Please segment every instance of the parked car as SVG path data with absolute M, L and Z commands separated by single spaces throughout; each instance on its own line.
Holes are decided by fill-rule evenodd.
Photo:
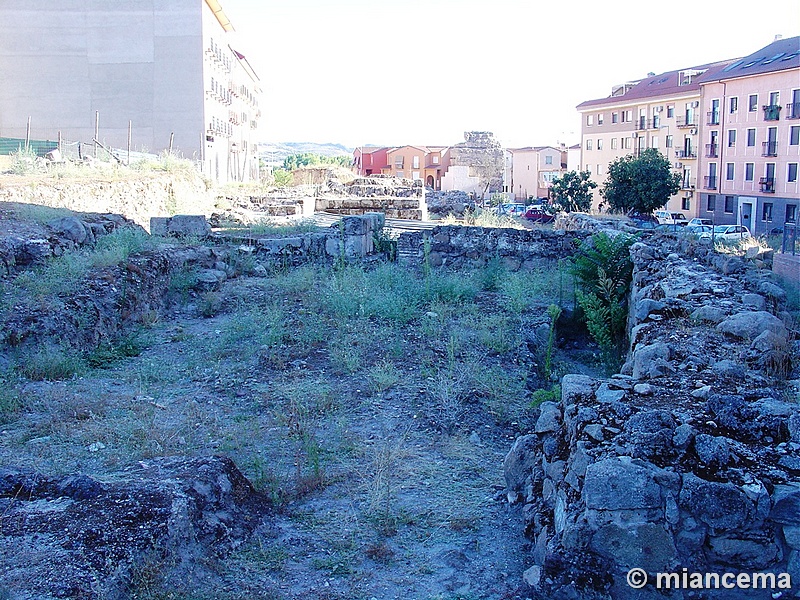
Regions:
M 634 226 L 640 229 L 655 229 L 659 224 L 658 219 L 651 214 L 635 212 L 629 212 L 626 216 L 632 222 Z
M 555 216 L 547 212 L 539 206 L 532 206 L 527 209 L 523 216 L 528 220 L 535 223 L 551 223 L 555 218 Z
M 506 203 L 498 206 L 496 211 L 498 215 L 503 215 L 515 217 L 524 215 L 526 208 L 525 204 L 517 203 Z
M 713 228 L 713 232 L 703 232 L 700 236 L 700 240 L 710 242 L 712 239 L 712 233 L 713 233 L 713 239 L 717 241 L 737 241 L 751 238 L 752 237 L 747 227 L 740 225 L 718 225 Z
M 687 226 L 706 226 L 713 227 L 713 223 L 711 219 L 705 218 L 693 218 L 688 222 Z
M 702 225 L 696 224 L 694 225 L 690 224 L 681 229 L 686 233 L 699 236 L 704 233 L 710 233 L 713 228 L 711 225 Z
M 666 224 L 673 225 L 671 224 L 685 225 L 689 222 L 683 214 L 681 213 L 660 210 L 655 212 L 655 216 L 660 224 Z

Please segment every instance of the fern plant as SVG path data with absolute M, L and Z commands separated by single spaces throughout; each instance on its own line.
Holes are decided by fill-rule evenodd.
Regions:
M 628 253 L 635 238 L 622 234 L 612 237 L 605 233 L 600 233 L 592 237 L 590 241 L 579 244 L 579 253 L 573 258 L 571 268 L 581 287 L 577 295 L 579 305 L 585 314 L 587 330 L 600 347 L 604 361 L 611 371 L 618 365 L 624 351 L 626 337 L 627 303 L 632 276 L 632 262 Z

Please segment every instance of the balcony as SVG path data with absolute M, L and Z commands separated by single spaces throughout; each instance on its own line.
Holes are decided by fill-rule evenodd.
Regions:
M 676 155 L 676 158 L 683 159 L 696 159 L 697 155 L 696 151 L 692 148 L 688 148 L 684 149 L 678 149 L 675 151 Z
M 763 105 L 764 115 L 764 121 L 775 121 L 779 120 L 780 111 L 782 107 L 779 105 Z
M 777 145 L 778 145 L 777 141 L 767 141 L 762 143 L 762 156 L 767 157 L 777 157 Z
M 706 144 L 705 149 L 705 156 L 708 158 L 718 158 L 718 144 Z
M 639 117 L 635 124 L 636 124 L 636 129 L 639 130 L 645 130 L 649 128 L 648 125 L 648 120 L 644 117 Z
M 695 116 L 691 115 L 687 118 L 686 116 L 680 116 L 676 117 L 676 126 L 679 128 L 697 127 L 697 120 Z
M 689 178 L 684 178 L 681 182 L 681 189 L 683 190 L 690 191 L 695 190 L 695 183 L 693 179 Z
M 720 125 L 720 115 L 719 111 L 709 111 L 707 114 L 707 125 Z
M 717 176 L 704 176 L 704 189 L 711 190 L 717 190 Z
M 800 119 L 800 102 L 796 102 L 794 103 L 790 103 L 786 105 L 787 111 L 786 119 Z
M 775 193 L 775 177 L 764 177 L 759 179 L 759 183 L 762 193 Z

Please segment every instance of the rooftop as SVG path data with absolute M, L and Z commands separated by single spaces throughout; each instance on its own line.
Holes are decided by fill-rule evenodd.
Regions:
M 748 56 L 732 62 L 720 71 L 705 74 L 699 78 L 699 83 L 756 75 L 800 67 L 800 36 L 796 37 L 777 40 L 767 46 Z

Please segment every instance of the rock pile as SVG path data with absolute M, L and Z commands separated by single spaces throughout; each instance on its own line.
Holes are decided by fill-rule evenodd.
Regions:
M 425 198 L 430 217 L 443 218 L 452 215 L 459 217 L 463 217 L 466 208 L 474 208 L 474 202 L 466 192 L 455 190 L 451 191 L 427 191 Z
M 215 456 L 195 458 L 174 457 L 153 459 L 104 481 L 80 474 L 53 479 L 38 473 L 6 467 L 0 468 L 0 553 L 3 557 L 3 568 L 0 572 L 0 597 L 25 598 L 81 598 L 87 600 L 128 597 L 128 586 L 135 583 L 135 573 L 147 559 L 154 562 L 158 569 L 170 570 L 166 577 L 195 577 L 202 560 L 223 555 L 240 545 L 269 514 L 270 503 L 256 491 L 229 458 Z

